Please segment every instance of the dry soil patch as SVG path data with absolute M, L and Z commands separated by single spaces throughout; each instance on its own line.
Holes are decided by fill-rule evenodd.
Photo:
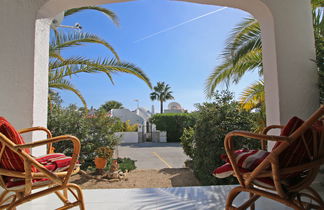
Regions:
M 84 189 L 93 189 L 116 188 L 161 188 L 170 187 L 193 186 L 199 186 L 201 185 L 194 175 L 190 169 L 186 168 L 164 168 L 166 169 L 155 170 L 157 169 L 139 170 L 135 170 L 128 173 L 126 180 L 122 180 L 117 182 L 109 182 L 106 180 L 99 180 L 88 178 L 82 175 L 78 174 L 71 178 L 71 182 L 75 183 L 79 185 Z

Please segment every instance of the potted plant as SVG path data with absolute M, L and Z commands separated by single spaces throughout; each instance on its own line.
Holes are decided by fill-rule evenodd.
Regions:
M 111 159 L 113 155 L 113 150 L 107 147 L 100 147 L 95 151 L 96 153 L 96 157 L 94 161 L 97 169 L 103 169 L 105 168 L 107 163 L 109 159 Z

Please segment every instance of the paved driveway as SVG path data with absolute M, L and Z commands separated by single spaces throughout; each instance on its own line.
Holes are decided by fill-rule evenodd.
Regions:
M 136 165 L 137 169 L 152 169 L 173 168 L 184 168 L 184 161 L 190 158 L 184 154 L 182 147 L 179 143 L 146 143 L 132 144 L 122 144 L 118 146 L 118 151 L 119 157 L 128 157 L 136 161 Z

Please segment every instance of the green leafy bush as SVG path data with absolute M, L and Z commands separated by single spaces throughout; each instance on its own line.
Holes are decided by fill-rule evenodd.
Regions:
M 118 158 L 117 161 L 119 165 L 119 169 L 124 172 L 127 170 L 128 171 L 130 171 L 136 169 L 135 162 L 136 161 L 129 158 Z
M 195 114 L 189 113 L 175 113 L 177 114 L 171 113 L 166 113 L 164 114 L 155 114 L 155 115 L 151 117 L 150 121 L 156 125 L 157 130 L 163 131 L 167 131 L 167 141 L 170 142 L 179 142 L 185 128 L 193 127 L 194 126 L 196 121 Z
M 205 103 L 201 105 L 197 105 L 198 110 L 198 117 L 194 130 L 193 165 L 194 172 L 198 179 L 205 185 L 230 184 L 236 183 L 236 179 L 232 177 L 224 179 L 219 179 L 212 176 L 212 173 L 215 168 L 224 164 L 224 162 L 220 159 L 220 155 L 225 153 L 224 146 L 224 138 L 227 133 L 234 130 L 251 130 L 253 124 L 252 120 L 251 113 L 241 110 L 239 104 L 233 100 L 233 95 L 230 93 L 225 91 L 221 93 L 216 93 L 215 98 L 215 102 L 211 103 Z M 238 148 L 258 148 L 259 144 L 254 140 L 248 140 L 236 137 L 234 146 Z
M 113 134 L 119 129 L 121 124 L 119 120 L 115 118 L 107 117 L 107 113 L 103 111 L 99 111 L 95 113 L 95 116 L 88 116 L 84 110 L 79 108 L 74 105 L 64 108 L 59 105 L 55 105 L 49 112 L 48 117 L 48 127 L 52 132 L 54 136 L 69 134 L 73 135 L 79 138 L 81 142 L 80 160 L 82 169 L 86 169 L 90 166 L 94 165 L 93 161 L 96 155 L 96 149 L 100 147 L 107 147 L 114 149 L 119 139 L 119 138 Z M 71 156 L 73 147 L 71 142 L 67 141 L 63 141 L 54 144 L 55 152 L 62 152 Z
M 316 61 L 318 69 L 319 79 L 319 85 L 320 99 L 320 103 L 323 104 L 324 104 L 324 36 L 316 35 L 318 36 L 315 36 L 316 55 Z M 324 24 L 324 21 L 323 22 Z
M 137 132 L 138 128 L 138 124 L 134 124 L 132 125 L 130 124 L 130 120 L 125 121 L 127 122 L 122 122 L 121 127 L 121 129 L 117 131 L 122 132 Z
M 194 129 L 191 127 L 187 128 L 185 128 L 181 137 L 180 138 L 181 144 L 186 155 L 193 159 L 194 147 Z

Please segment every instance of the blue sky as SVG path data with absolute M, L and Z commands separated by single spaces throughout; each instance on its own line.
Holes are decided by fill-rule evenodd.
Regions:
M 164 0 L 141 0 L 129 2 L 101 5 L 112 10 L 119 16 L 121 26 L 117 27 L 101 13 L 87 10 L 66 18 L 62 21 L 64 25 L 73 25 L 77 22 L 83 26 L 82 31 L 94 33 L 109 42 L 115 49 L 122 60 L 133 63 L 142 69 L 151 80 L 153 85 L 159 81 L 163 81 L 170 85 L 176 101 L 180 103 L 184 108 L 190 111 L 194 110 L 194 104 L 206 101 L 204 90 L 205 81 L 214 68 L 222 61 L 220 55 L 232 28 L 245 17 L 250 15 L 240 10 L 229 8 L 211 14 L 174 28 L 172 27 L 189 20 L 222 8 L 222 7 Z M 131 75 L 119 73 L 113 75 L 115 82 L 113 86 L 104 74 L 82 74 L 72 78 L 72 83 L 81 91 L 89 106 L 98 107 L 108 100 L 116 100 L 122 102 L 125 108 L 135 109 L 137 105 L 134 99 L 139 99 L 140 106 L 150 109 L 154 103 L 155 110 L 159 110 L 159 103 L 150 101 L 149 95 L 151 91 L 143 81 Z M 63 52 L 63 56 L 84 56 L 92 58 L 103 57 L 112 57 L 111 53 L 104 47 L 91 44 L 91 45 L 67 49 Z M 238 97 L 242 89 L 258 79 L 257 73 L 250 73 L 242 79 L 238 85 L 233 85 L 229 88 Z M 78 98 L 71 93 L 59 91 L 66 105 L 73 103 L 82 106 Z M 173 29 L 142 40 L 141 39 L 171 27 Z M 165 105 L 172 101 L 167 101 Z

